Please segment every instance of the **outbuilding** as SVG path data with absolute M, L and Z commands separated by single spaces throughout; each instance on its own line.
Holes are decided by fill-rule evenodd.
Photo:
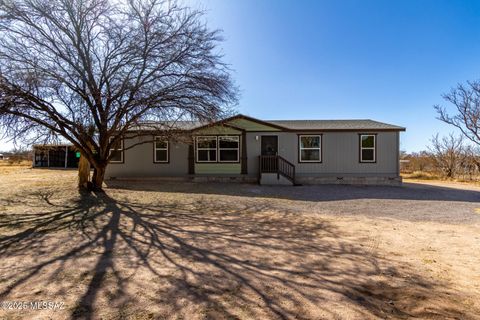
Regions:
M 33 161 L 32 166 L 39 168 L 77 168 L 80 155 L 76 150 L 73 145 L 63 144 L 53 144 L 49 145 L 33 145 Z

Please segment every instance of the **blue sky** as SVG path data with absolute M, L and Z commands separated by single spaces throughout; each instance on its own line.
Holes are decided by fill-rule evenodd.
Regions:
M 437 120 L 433 105 L 443 103 L 441 96 L 457 83 L 480 78 L 480 1 L 400 0 L 377 1 L 313 0 L 200 0 L 195 3 L 206 9 L 209 26 L 223 29 L 226 40 L 222 45 L 226 60 L 235 71 L 234 76 L 242 91 L 238 112 L 264 119 L 319 119 L 370 118 L 407 127 L 407 131 L 401 135 L 401 148 L 410 152 L 425 149 L 434 133 L 446 134 L 455 130 Z
M 432 135 L 438 132 L 444 134 L 455 130 L 437 120 L 433 105 L 443 102 L 441 95 L 457 83 L 480 78 L 480 1 L 403 0 L 399 1 L 347 0 L 298 0 L 184 0 L 187 4 L 205 9 L 209 27 L 223 29 L 225 40 L 222 44 L 222 51 L 233 70 L 233 75 L 241 90 L 238 112 L 263 119 L 322 119 L 369 118 L 407 127 L 407 132 L 401 135 L 401 148 L 410 152 L 425 149 Z M 10 146 L 0 142 L 0 151 Z

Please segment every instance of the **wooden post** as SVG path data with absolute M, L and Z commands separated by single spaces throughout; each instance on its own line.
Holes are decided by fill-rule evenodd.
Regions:
M 50 150 L 47 146 L 47 166 L 49 169 L 50 165 Z
M 246 131 L 244 130 L 243 129 L 240 144 L 241 142 L 241 174 L 248 174 L 248 165 L 247 150 L 247 146 Z
M 64 167 L 67 168 L 68 154 L 68 146 L 65 146 L 65 162 Z
M 192 175 L 195 174 L 195 165 L 194 161 L 195 157 L 194 153 L 194 149 L 193 140 L 192 142 L 188 147 L 188 173 Z

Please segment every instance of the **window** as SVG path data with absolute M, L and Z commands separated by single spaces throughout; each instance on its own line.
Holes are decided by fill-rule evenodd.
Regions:
M 300 135 L 299 138 L 299 162 L 322 162 L 321 155 L 321 149 L 322 141 L 321 143 L 322 135 Z
M 111 163 L 119 163 L 123 162 L 123 139 L 121 138 L 111 145 L 109 152 L 110 160 Z M 110 137 L 110 143 L 114 138 L 115 137 Z
M 218 136 L 219 154 L 219 162 L 239 162 L 239 136 Z
M 169 161 L 169 151 L 168 153 L 169 144 L 168 140 L 163 137 L 160 137 L 156 136 L 154 142 L 154 162 L 157 163 L 165 163 Z
M 200 136 L 196 138 L 197 162 L 217 162 L 217 136 Z
M 360 162 L 375 162 L 376 160 L 376 135 L 370 134 L 361 134 L 360 137 Z

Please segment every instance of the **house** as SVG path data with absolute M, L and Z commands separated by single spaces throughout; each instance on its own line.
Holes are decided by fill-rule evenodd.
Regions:
M 78 167 L 78 163 L 80 155 L 75 149 L 74 145 L 66 144 L 52 144 L 48 145 L 33 145 L 33 159 L 32 166 L 38 168 L 74 168 Z
M 2 154 L 0 154 L 0 160 L 4 160 L 4 155 Z
M 169 178 L 190 179 L 196 181 L 224 181 L 257 182 L 264 184 L 315 184 L 328 183 L 400 185 L 402 181 L 399 172 L 399 134 L 406 128 L 370 120 L 285 120 L 265 121 L 242 115 L 237 115 L 214 123 L 205 124 L 189 121 L 181 121 L 174 123 L 149 123 L 139 127 L 128 134 L 137 136 L 123 139 L 111 152 L 115 153 L 106 173 L 106 179 L 135 178 Z M 167 126 L 176 130 L 178 134 L 173 138 L 152 133 L 152 126 L 156 128 Z

